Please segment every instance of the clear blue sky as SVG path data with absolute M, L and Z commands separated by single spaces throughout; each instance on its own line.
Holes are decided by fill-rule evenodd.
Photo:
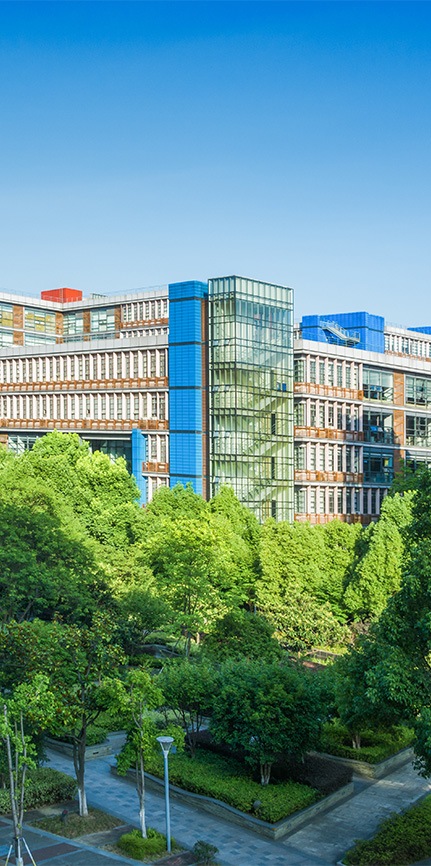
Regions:
M 63 284 L 83 289 L 85 293 L 122 291 L 179 280 L 238 273 L 294 286 L 297 318 L 304 313 L 365 309 L 405 325 L 431 324 L 431 8 L 429 2 L 181 2 L 100 2 L 0 2 L 0 180 L 1 224 L 0 287 L 32 293 Z

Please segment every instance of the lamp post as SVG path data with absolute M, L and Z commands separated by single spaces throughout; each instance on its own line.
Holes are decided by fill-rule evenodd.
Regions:
M 170 814 L 169 791 L 168 762 L 168 754 L 174 740 L 174 738 L 170 736 L 160 736 L 156 738 L 162 749 L 164 761 L 164 772 L 165 794 L 166 825 L 167 852 L 171 852 Z

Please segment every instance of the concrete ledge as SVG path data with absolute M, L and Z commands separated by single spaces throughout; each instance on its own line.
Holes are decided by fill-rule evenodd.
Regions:
M 107 739 L 102 743 L 86 747 L 85 754 L 86 761 L 91 759 L 112 754 L 112 748 Z M 73 745 L 67 742 L 58 740 L 45 736 L 44 739 L 44 744 L 49 748 L 71 758 L 73 757 Z
M 333 755 L 321 752 L 313 752 L 310 754 L 324 757 L 333 762 L 341 765 L 352 770 L 352 772 L 362 777 L 373 779 L 379 779 L 392 772 L 407 763 L 412 761 L 414 757 L 414 752 L 412 747 L 407 747 L 381 762 L 373 764 L 363 761 Z
M 171 797 L 194 806 L 270 839 L 277 840 L 293 832 L 299 827 L 311 821 L 319 814 L 342 802 L 351 796 L 353 792 L 353 783 L 349 783 L 326 797 L 322 797 L 319 801 L 273 824 L 242 812 L 216 799 L 184 790 L 174 785 L 169 785 Z M 164 781 L 147 773 L 145 777 L 148 788 L 162 793 L 164 789 Z M 128 770 L 129 778 L 135 779 L 135 770 Z M 111 771 L 116 775 L 116 768 L 112 766 Z

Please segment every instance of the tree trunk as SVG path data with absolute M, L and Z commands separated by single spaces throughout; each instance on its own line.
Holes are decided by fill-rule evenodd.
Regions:
M 260 765 L 261 785 L 265 786 L 269 784 L 272 766 L 272 762 L 261 762 Z
M 356 732 L 352 732 L 352 745 L 354 749 L 360 749 L 361 747 L 361 735 L 359 732 L 355 731 Z
M 81 735 L 73 744 L 73 759 L 78 789 L 79 811 L 79 815 L 82 817 L 88 817 L 88 810 L 85 787 L 85 760 L 86 738 L 86 730 Z
M 142 837 L 147 838 L 145 808 L 145 781 L 143 755 L 141 751 L 139 758 L 136 762 L 136 785 L 139 801 L 140 826 Z
M 10 799 L 13 825 L 14 839 L 14 850 L 16 866 L 24 866 L 24 862 L 22 856 L 22 817 L 18 812 L 17 800 L 18 792 L 16 786 L 16 781 L 14 773 L 14 765 L 11 742 L 9 733 L 6 734 L 4 740 L 6 747 L 8 766 L 10 790 Z M 8 731 L 9 724 L 7 706 L 4 705 L 3 710 L 5 721 L 6 732 Z M 25 779 L 25 773 L 24 775 L 23 783 Z

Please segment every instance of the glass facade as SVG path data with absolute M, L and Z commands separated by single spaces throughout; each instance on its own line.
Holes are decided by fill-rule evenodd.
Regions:
M 42 343 L 56 343 L 56 317 L 55 313 L 31 308 L 24 308 L 24 326 L 25 330 L 24 341 L 25 345 L 36 345 Z
M 366 399 L 393 402 L 393 374 L 392 372 L 371 368 L 364 366 L 363 371 L 363 388 L 364 396 Z
M 209 280 L 209 429 L 210 451 L 210 492 L 213 496 L 223 483 L 232 486 L 238 498 L 252 510 L 260 521 L 272 516 L 279 520 L 293 520 L 293 330 L 292 289 L 237 277 Z
M 106 334 L 115 332 L 115 310 L 113 306 L 109 308 L 98 308 L 90 311 L 91 332 L 94 337 L 100 338 Z
M 405 376 L 405 385 L 406 403 L 422 406 L 427 408 L 431 407 L 431 379 L 427 379 L 414 376 Z

